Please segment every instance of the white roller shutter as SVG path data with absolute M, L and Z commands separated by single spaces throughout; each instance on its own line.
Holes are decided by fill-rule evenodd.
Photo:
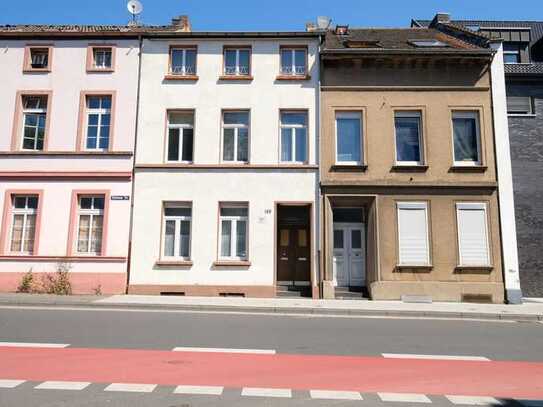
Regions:
M 423 202 L 400 202 L 397 204 L 398 212 L 399 252 L 399 259 L 400 265 L 429 265 L 428 219 L 427 214 L 427 204 Z
M 456 204 L 457 210 L 458 237 L 459 249 L 460 266 L 489 266 L 490 262 L 488 238 L 487 215 L 487 207 L 485 203 L 460 203 Z

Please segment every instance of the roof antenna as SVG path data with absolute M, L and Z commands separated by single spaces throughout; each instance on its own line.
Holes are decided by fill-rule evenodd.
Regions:
M 127 8 L 129 12 L 132 16 L 132 20 L 130 21 L 128 25 L 131 26 L 135 26 L 139 25 L 137 20 L 137 16 L 143 11 L 143 7 L 142 3 L 138 0 L 130 0 L 127 4 Z

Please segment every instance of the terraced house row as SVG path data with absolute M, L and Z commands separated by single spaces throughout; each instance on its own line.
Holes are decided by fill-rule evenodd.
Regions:
M 0 241 L 0 290 L 15 291 L 25 272 L 48 273 L 68 262 L 75 293 L 131 293 L 173 295 L 235 295 L 261 297 L 296 295 L 318 298 L 345 298 L 400 299 L 410 295 L 447 301 L 517 302 L 521 300 L 509 145 L 502 41 L 451 22 L 447 15 L 439 14 L 425 26 L 393 29 L 370 29 L 308 24 L 303 32 L 194 32 L 186 16 L 175 17 L 168 26 L 0 26 L 0 67 L 3 79 L 0 100 L 0 180 L 2 213 Z

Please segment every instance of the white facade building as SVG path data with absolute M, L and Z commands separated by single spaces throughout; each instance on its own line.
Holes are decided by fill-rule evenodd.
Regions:
M 278 285 L 295 287 L 317 297 L 318 198 L 318 37 L 313 33 L 189 33 L 147 36 L 142 47 L 140 104 L 136 156 L 134 212 L 129 292 L 163 294 L 274 296 Z

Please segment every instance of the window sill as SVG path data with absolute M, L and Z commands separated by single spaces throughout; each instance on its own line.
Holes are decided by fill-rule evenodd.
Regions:
M 530 114 L 514 113 L 510 113 L 509 112 L 508 117 L 516 117 L 523 118 L 521 117 L 528 118 L 534 118 L 538 116 L 535 114 Z
M 455 267 L 455 273 L 461 273 L 482 274 L 487 274 L 492 272 L 494 267 L 490 265 L 486 266 L 477 266 L 459 265 Z
M 311 78 L 311 76 L 307 74 L 305 75 L 278 75 L 276 78 L 276 80 L 281 81 L 297 81 L 310 80 Z
M 471 166 L 454 165 L 450 167 L 449 172 L 455 172 L 476 173 L 481 173 L 485 172 L 489 168 L 486 166 L 479 165 Z
M 344 172 L 365 172 L 367 169 L 367 165 L 344 165 L 336 164 L 331 166 L 331 171 Z
M 88 73 L 110 73 L 114 72 L 114 69 L 112 68 L 89 68 L 85 71 Z
M 191 260 L 159 260 L 155 262 L 155 266 L 158 267 L 192 267 L 193 263 Z
M 429 166 L 427 165 L 393 165 L 391 169 L 392 172 L 425 172 L 428 170 Z
M 396 267 L 396 271 L 399 272 L 407 272 L 422 273 L 426 272 L 428 273 L 432 271 L 433 267 L 433 265 L 397 265 Z
M 251 81 L 254 79 L 253 76 L 249 75 L 221 75 L 220 77 L 219 75 L 219 80 L 224 81 Z
M 164 80 L 169 81 L 197 81 L 200 77 L 196 75 L 179 75 L 171 74 L 167 74 L 164 76 Z
M 50 73 L 52 69 L 48 68 L 26 68 L 22 70 L 24 74 L 29 73 Z
M 226 260 L 218 260 L 213 263 L 213 266 L 218 267 L 248 267 L 252 266 L 250 261 L 246 261 Z

